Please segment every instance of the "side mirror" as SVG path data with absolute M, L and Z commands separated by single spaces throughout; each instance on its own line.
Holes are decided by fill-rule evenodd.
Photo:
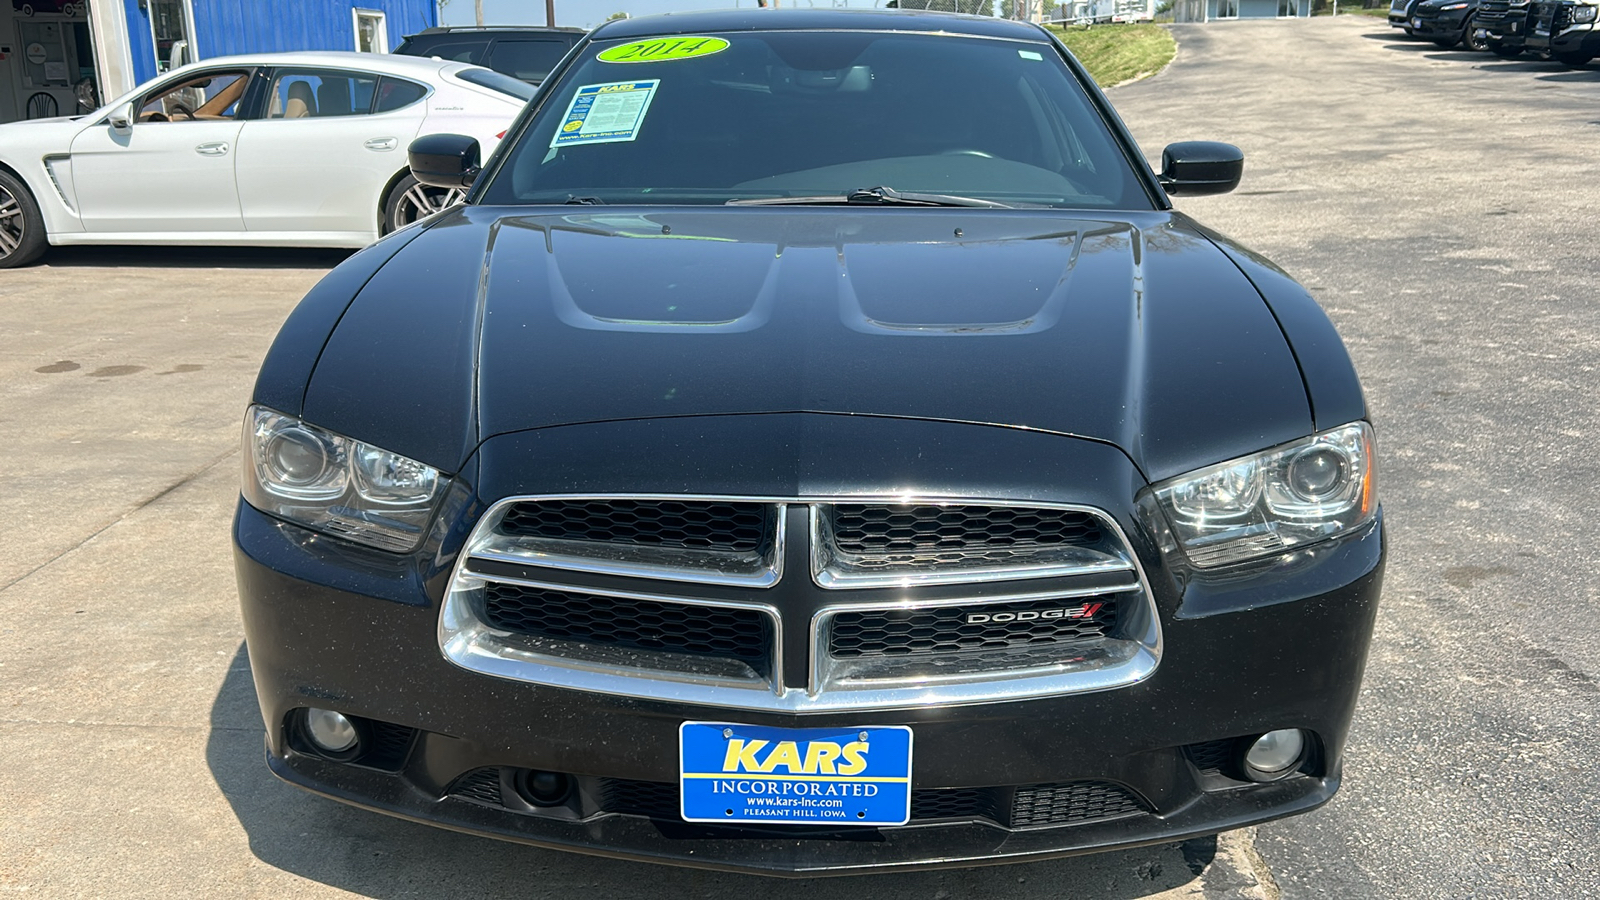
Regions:
M 408 162 L 411 174 L 420 183 L 428 186 L 444 188 L 466 188 L 472 185 L 480 171 L 480 147 L 475 138 L 457 134 L 433 134 L 416 138 L 408 147 Z
M 1167 193 L 1189 195 L 1221 194 L 1233 191 L 1241 180 L 1243 168 L 1243 154 L 1237 147 L 1226 143 L 1203 141 L 1171 143 L 1164 149 L 1162 171 L 1159 178 Z
M 132 104 L 124 104 L 110 113 L 108 120 L 110 127 L 116 132 L 126 132 L 130 130 L 132 125 Z

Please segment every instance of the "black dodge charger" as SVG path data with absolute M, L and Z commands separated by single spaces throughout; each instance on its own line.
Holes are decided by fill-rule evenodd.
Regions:
M 1385 549 L 1369 416 L 1348 354 L 1315 300 L 1277 267 L 1170 208 L 1169 194 L 1231 191 L 1243 158 L 1225 143 L 1175 143 L 1156 175 L 1080 64 L 1046 30 L 1013 21 L 905 11 L 751 10 L 624 20 L 594 30 L 556 70 L 488 161 L 468 137 L 432 136 L 411 147 L 412 170 L 425 183 L 472 186 L 465 204 L 389 236 L 335 268 L 291 314 L 264 363 L 244 425 L 244 485 L 233 531 L 243 612 L 272 771 L 292 784 L 373 810 L 487 836 L 611 856 L 788 875 L 1025 860 L 1188 838 L 1308 811 L 1335 794 L 1380 591 Z

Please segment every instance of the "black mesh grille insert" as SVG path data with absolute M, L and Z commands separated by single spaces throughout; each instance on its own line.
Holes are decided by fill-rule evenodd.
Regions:
M 679 788 L 677 784 L 609 778 L 604 778 L 601 785 L 602 807 L 606 812 L 645 816 L 652 818 L 673 820 L 681 818 L 680 809 Z
M 502 800 L 499 770 L 493 767 L 485 767 L 473 770 L 458 778 L 447 791 L 449 795 L 495 806 L 503 806 Z
M 1237 739 L 1225 739 L 1188 745 L 1184 748 L 1186 754 L 1196 767 L 1202 771 L 1213 770 L 1220 770 L 1232 762 L 1233 749 L 1237 742 Z
M 514 503 L 498 526 L 500 533 L 570 541 L 745 553 L 758 551 L 770 544 L 776 508 L 767 503 L 743 502 L 607 499 L 589 500 L 549 500 Z
M 606 778 L 601 780 L 602 808 L 607 812 L 644 816 L 657 819 L 676 820 L 681 819 L 679 788 L 678 784 Z M 911 819 L 920 820 L 981 817 L 999 822 L 998 788 L 963 788 L 959 789 L 926 789 L 912 791 Z
M 948 564 L 947 555 L 966 562 L 982 561 L 982 554 L 993 554 L 1001 563 L 1019 551 L 1035 551 L 1054 547 L 1098 544 L 1103 537 L 1099 520 L 1091 514 L 1067 510 L 969 505 L 950 506 L 928 505 L 911 506 L 884 504 L 835 504 L 827 508 L 835 547 L 842 553 L 863 557 L 856 565 L 869 567 L 875 557 L 884 565 L 919 565 L 934 566 Z
M 766 660 L 770 643 L 765 615 L 751 610 L 722 608 L 564 591 L 491 581 L 485 588 L 485 621 L 497 628 L 518 633 L 613 646 L 739 659 L 754 664 Z
M 875 610 L 839 613 L 833 616 L 829 652 L 836 658 L 995 650 L 1036 645 L 1094 640 L 1107 636 L 1117 622 L 1117 606 L 1113 596 L 981 604 L 913 610 Z
M 359 760 L 362 764 L 383 770 L 396 771 L 403 767 L 409 753 L 415 733 L 415 729 L 395 724 L 373 720 L 368 720 L 370 747 Z
M 994 788 L 960 788 L 956 789 L 935 789 L 913 790 L 910 816 L 914 820 L 927 820 L 957 818 L 984 818 L 994 821 L 1000 821 L 999 806 Z
M 1073 782 L 1019 787 L 1014 797 L 1011 823 L 1013 827 L 1073 824 L 1120 817 L 1142 813 L 1145 808 L 1129 790 L 1117 785 L 1098 782 Z

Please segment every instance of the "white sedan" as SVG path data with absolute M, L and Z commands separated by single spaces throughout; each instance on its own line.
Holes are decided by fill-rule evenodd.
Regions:
M 347 52 L 306 52 L 216 58 L 189 65 L 148 83 L 86 116 L 0 124 L 0 269 L 30 263 L 50 245 L 117 244 L 356 247 L 457 201 L 462 193 L 421 186 L 407 173 L 407 146 L 418 135 L 446 132 L 474 136 L 486 152 L 494 147 L 534 90 L 524 83 L 485 68 L 435 59 Z

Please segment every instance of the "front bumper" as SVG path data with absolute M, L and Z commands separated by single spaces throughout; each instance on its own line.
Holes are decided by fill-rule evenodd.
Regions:
M 1586 55 L 1592 57 L 1600 56 L 1600 32 L 1595 25 L 1581 25 L 1571 26 L 1552 35 L 1546 22 L 1542 31 L 1537 24 L 1526 36 L 1525 47 L 1534 50 L 1547 50 L 1554 54 Z
M 1432 40 L 1447 40 L 1461 37 L 1466 26 L 1467 19 L 1471 14 L 1471 10 L 1446 11 L 1435 16 L 1413 15 L 1410 21 L 1414 36 Z
M 1165 652 L 1157 671 L 1138 684 L 1102 692 L 969 706 L 797 714 L 728 710 L 597 694 L 492 678 L 451 665 L 438 649 L 439 608 L 460 534 L 445 527 L 413 558 L 361 551 L 270 518 L 241 502 L 235 522 L 236 559 L 246 632 L 273 772 L 291 783 L 358 806 L 463 831 L 553 848 L 711 868 L 793 875 L 1039 859 L 1184 839 L 1303 812 L 1326 802 L 1335 792 L 1380 590 L 1384 555 L 1382 517 L 1358 533 L 1246 572 L 1207 576 L 1167 569 L 1156 556 L 1145 560 L 1161 614 Z M 1010 809 L 928 816 L 901 827 L 814 830 L 696 826 L 608 803 L 604 786 L 624 781 L 675 791 L 678 725 L 706 719 L 782 727 L 910 725 L 916 734 L 915 791 L 974 788 L 1007 798 L 1017 786 L 1111 785 L 1138 807 L 1066 823 L 1015 827 Z M 1271 784 L 1250 784 L 1203 765 L 1192 748 L 1289 726 L 1315 734 L 1315 749 L 1301 773 Z M 291 727 L 297 708 L 324 707 L 398 727 L 402 743 L 379 765 L 320 759 L 295 740 Z M 507 788 L 517 769 L 568 773 L 578 786 L 571 800 L 552 809 L 529 806 Z M 460 509 L 482 509 L 477 498 L 461 498 Z
M 1514 14 L 1496 15 L 1491 16 L 1481 14 L 1474 24 L 1477 29 L 1483 32 L 1486 39 L 1493 45 L 1508 49 L 1524 48 L 1529 31 L 1526 12 L 1518 9 Z

